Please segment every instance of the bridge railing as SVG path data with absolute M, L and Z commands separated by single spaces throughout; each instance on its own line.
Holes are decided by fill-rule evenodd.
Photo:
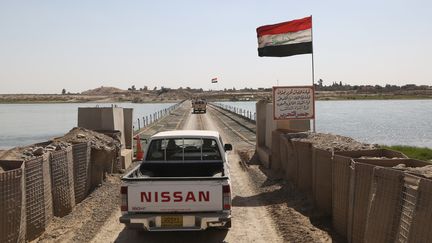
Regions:
M 166 108 L 157 111 L 151 114 L 137 118 L 137 126 L 136 128 L 134 124 L 133 131 L 138 131 L 149 126 L 154 123 L 158 121 L 164 117 L 168 115 L 174 110 L 178 108 L 183 101 L 182 101 Z
M 223 104 L 219 103 L 211 103 L 214 105 L 222 109 L 229 111 L 247 119 L 255 123 L 256 121 L 256 113 L 257 112 L 246 109 L 230 105 Z

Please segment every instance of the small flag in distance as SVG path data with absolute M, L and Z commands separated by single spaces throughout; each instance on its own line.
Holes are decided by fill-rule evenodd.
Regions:
M 218 82 L 217 78 L 212 78 L 211 81 L 211 83 L 217 83 Z

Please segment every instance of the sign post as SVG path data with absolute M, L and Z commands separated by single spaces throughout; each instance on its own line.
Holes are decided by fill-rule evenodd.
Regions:
M 261 58 L 265 56 L 272 57 L 283 57 L 304 54 L 312 54 L 311 63 L 312 61 L 312 87 L 296 87 L 299 88 L 306 88 L 310 91 L 314 92 L 314 61 L 313 44 L 312 21 L 312 15 L 301 19 L 297 19 L 285 22 L 269 25 L 261 26 L 257 28 L 258 46 L 258 54 Z M 313 119 L 313 132 L 316 132 L 316 122 L 314 112 L 298 109 L 300 106 L 289 105 L 279 101 L 281 107 L 274 106 L 274 112 L 279 111 L 281 114 L 274 114 L 274 119 Z M 312 94 L 313 100 L 311 106 L 314 110 L 314 94 Z M 286 112 L 282 109 L 291 109 L 291 112 Z M 279 87 L 282 88 L 296 88 L 294 87 Z M 276 103 L 276 97 L 274 96 L 274 103 Z M 304 98 L 295 97 L 302 100 Z M 291 98 L 286 98 L 293 102 Z M 300 114 L 304 115 L 306 117 L 302 117 Z M 313 116 L 309 117 L 311 113 Z M 285 91 L 279 91 L 282 93 Z
M 273 112 L 274 120 L 310 120 L 315 118 L 315 99 L 314 86 L 274 86 L 273 89 Z M 315 127 L 313 128 L 314 132 L 315 132 Z

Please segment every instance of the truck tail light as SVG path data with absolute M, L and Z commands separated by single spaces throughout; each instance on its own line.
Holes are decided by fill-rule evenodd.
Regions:
M 128 191 L 128 187 L 126 186 L 121 186 L 120 192 L 121 194 L 121 211 L 123 212 L 127 212 L 128 210 L 128 201 L 127 197 Z
M 226 210 L 230 210 L 231 208 L 231 190 L 230 185 L 223 185 L 223 209 Z

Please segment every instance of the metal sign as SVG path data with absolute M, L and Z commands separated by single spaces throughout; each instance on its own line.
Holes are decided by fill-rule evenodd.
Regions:
M 314 119 L 315 115 L 315 105 L 314 86 L 274 86 L 273 89 L 273 110 L 274 120 L 280 120 L 303 119 Z

